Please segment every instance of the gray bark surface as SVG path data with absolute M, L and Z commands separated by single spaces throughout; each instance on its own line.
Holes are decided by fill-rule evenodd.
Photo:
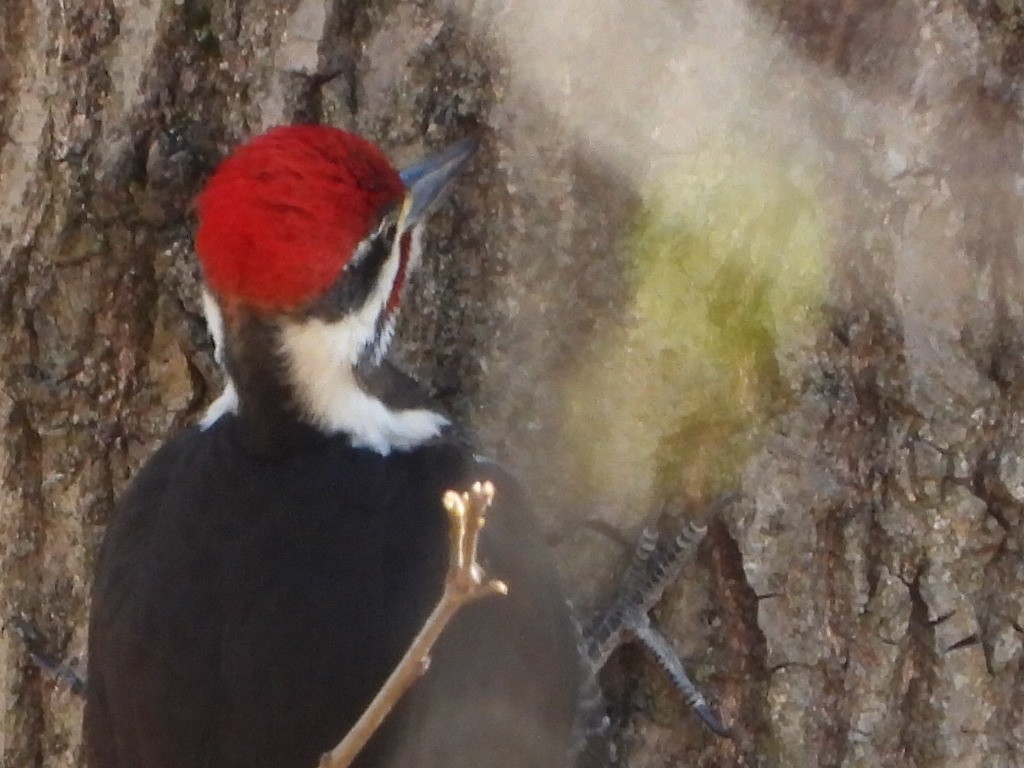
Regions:
M 813 165 L 829 275 L 822 320 L 794 351 L 773 362 L 788 396 L 763 424 L 728 481 L 743 497 L 711 530 L 698 558 L 669 591 L 656 619 L 737 734 L 729 743 L 704 732 L 640 651 L 623 649 L 604 674 L 615 730 L 615 760 L 623 766 L 1024 766 L 1024 274 L 1022 264 L 1024 6 L 1010 0 L 750 0 L 543 2 L 259 0 L 5 0 L 0 18 L 0 620 L 23 615 L 84 673 L 91 570 L 113 500 L 160 441 L 199 415 L 220 387 L 198 300 L 191 201 L 217 160 L 243 139 L 278 123 L 317 120 L 358 131 L 378 141 L 399 164 L 471 132 L 482 136 L 482 152 L 429 233 L 428 257 L 407 298 L 396 354 L 480 437 L 481 449 L 515 469 L 530 489 L 579 610 L 586 616 L 609 598 L 638 531 L 662 499 L 703 499 L 718 486 L 665 456 L 665 438 L 628 419 L 645 375 L 601 354 L 639 322 L 632 298 L 631 238 L 646 189 L 663 168 L 713 142 Z M 81 701 L 31 670 L 17 638 L 0 633 L 0 765 L 80 765 Z M 621 462 L 595 470 L 571 425 L 582 418 L 598 441 L 636 446 Z M 583 378 L 621 384 L 590 399 L 573 395 Z

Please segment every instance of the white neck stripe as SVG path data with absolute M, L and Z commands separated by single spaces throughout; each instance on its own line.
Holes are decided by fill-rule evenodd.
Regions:
M 318 427 L 330 433 L 348 433 L 354 446 L 370 448 L 386 456 L 392 449 L 409 449 L 437 436 L 449 422 L 444 416 L 426 409 L 393 410 L 361 388 L 355 378 L 352 357 L 355 344 L 362 346 L 362 340 L 354 333 L 352 317 L 331 323 L 315 320 L 281 323 L 282 352 L 289 367 L 290 381 L 305 416 Z
M 289 385 L 304 418 L 319 429 L 331 434 L 348 434 L 354 446 L 368 448 L 386 456 L 392 450 L 410 449 L 439 435 L 450 422 L 443 416 L 426 408 L 392 409 L 361 387 L 354 374 L 354 369 L 371 343 L 374 362 L 379 362 L 385 355 L 393 333 L 394 318 L 387 318 L 379 325 L 398 272 L 401 256 L 401 235 L 395 240 L 370 295 L 354 313 L 335 321 L 282 318 L 279 323 L 280 350 Z M 223 367 L 225 336 L 223 316 L 212 294 L 203 290 L 203 308 L 215 346 L 217 362 Z M 201 422 L 205 430 L 226 413 L 238 412 L 239 396 L 233 381 L 227 376 L 225 390 L 209 407 Z M 418 262 L 422 245 L 421 227 L 413 227 L 406 274 L 413 270 Z

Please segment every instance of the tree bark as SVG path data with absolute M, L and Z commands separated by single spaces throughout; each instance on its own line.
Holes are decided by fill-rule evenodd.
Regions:
M 482 151 L 429 231 L 428 256 L 407 297 L 396 355 L 529 486 L 579 611 L 585 616 L 609 597 L 641 525 L 664 498 L 704 500 L 718 487 L 737 487 L 743 498 L 718 521 L 655 617 L 737 734 L 727 743 L 704 732 L 638 650 L 618 653 L 605 673 L 618 764 L 634 768 L 675 765 L 1024 766 L 1024 440 L 1021 90 L 1024 6 L 1008 0 L 781 0 L 477 1 L 5 0 L 0 18 L 0 621 L 22 615 L 83 672 L 92 569 L 109 511 L 128 480 L 164 438 L 195 420 L 220 387 L 198 300 L 191 201 L 216 162 L 246 137 L 283 122 L 323 121 L 378 140 L 399 165 L 472 132 L 482 137 Z M 718 458 L 726 449 L 670 414 L 688 393 L 673 376 L 653 385 L 638 341 L 647 321 L 640 297 L 642 221 L 654 190 L 693 173 L 667 170 L 692 157 L 710 158 L 713 194 L 746 172 L 742 212 L 766 210 L 793 188 L 822 232 L 819 256 L 828 274 L 819 322 L 769 361 L 786 395 L 752 420 L 749 438 L 721 477 L 672 447 L 694 441 Z M 4 766 L 80 765 L 81 701 L 33 672 L 17 639 L 0 633 L 0 754 Z M 784 245 L 797 236 L 780 224 L 770 235 Z

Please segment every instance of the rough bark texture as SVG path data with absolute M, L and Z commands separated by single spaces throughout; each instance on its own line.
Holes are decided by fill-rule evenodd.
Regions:
M 681 493 L 653 471 L 587 467 L 566 423 L 566 402 L 591 350 L 632 321 L 628 224 L 646 185 L 666 160 L 727 136 L 752 152 L 807 159 L 817 169 L 830 275 L 824 320 L 795 356 L 778 361 L 790 395 L 733 478 L 744 499 L 711 529 L 699 558 L 670 592 L 658 618 L 737 733 L 734 742 L 717 741 L 698 727 L 642 654 L 626 649 L 607 671 L 618 761 L 625 766 L 1024 766 L 1024 288 L 1022 261 L 1024 9 L 1012 0 L 780 0 L 541 2 L 261 0 L 4 0 L 0 22 L 0 619 L 23 614 L 83 670 L 91 570 L 112 501 L 161 439 L 195 418 L 219 387 L 197 300 L 190 201 L 216 161 L 240 140 L 276 123 L 320 119 L 376 138 L 400 162 L 473 131 L 483 137 L 483 151 L 429 236 L 432 252 L 408 299 L 398 355 L 480 434 L 481 448 L 515 468 L 531 489 L 582 613 L 606 599 L 638 529 L 659 497 Z M 0 760 L 12 768 L 79 764 L 80 701 L 29 669 L 18 641 L 0 634 Z M 612 434 L 626 433 L 613 399 L 584 417 Z M 625 377 L 622 398 L 643 387 Z

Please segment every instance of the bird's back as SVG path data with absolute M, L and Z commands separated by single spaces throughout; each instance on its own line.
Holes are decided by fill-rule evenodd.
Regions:
M 315 765 L 320 754 L 340 740 L 394 666 L 440 595 L 447 561 L 447 523 L 440 501 L 443 490 L 494 479 L 498 495 L 482 539 L 482 562 L 491 575 L 509 582 L 510 596 L 489 598 L 466 608 L 445 631 L 426 673 L 387 721 L 357 764 L 371 766 L 538 768 L 564 765 L 578 688 L 575 636 L 554 571 L 516 483 L 494 465 L 479 465 L 463 446 L 438 442 L 388 456 L 350 447 L 344 438 L 321 438 L 284 457 L 258 457 L 239 449 L 235 417 L 227 416 L 207 430 L 191 429 L 161 448 L 132 485 L 111 521 L 96 577 L 90 639 L 86 739 L 91 768 L 298 768 Z

